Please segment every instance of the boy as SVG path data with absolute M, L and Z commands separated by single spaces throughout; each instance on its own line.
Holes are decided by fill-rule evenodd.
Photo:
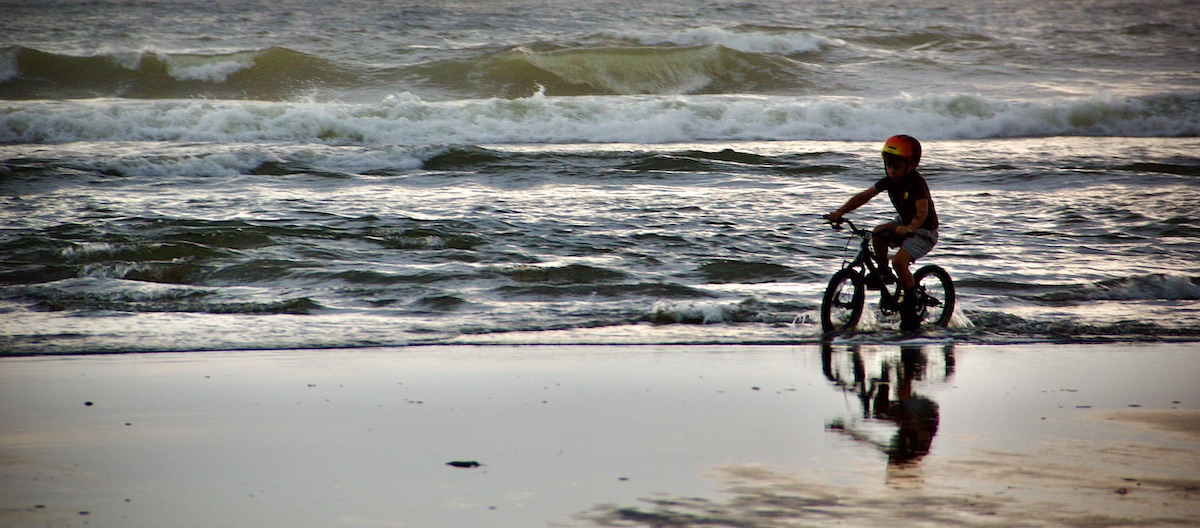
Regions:
M 904 293 L 901 308 L 901 331 L 915 331 L 919 325 L 916 314 L 913 276 L 909 269 L 911 263 L 927 254 L 937 242 L 939 222 L 933 200 L 926 182 L 916 169 L 921 157 L 921 145 L 915 138 L 905 135 L 897 135 L 887 139 L 882 149 L 886 176 L 867 189 L 853 196 L 841 207 L 825 216 L 835 224 L 844 215 L 865 204 L 882 191 L 887 191 L 898 216 L 896 221 L 876 226 L 872 239 L 876 258 L 882 272 L 887 272 L 888 247 L 899 247 L 891 262 Z M 890 282 L 891 276 L 886 276 L 884 282 Z

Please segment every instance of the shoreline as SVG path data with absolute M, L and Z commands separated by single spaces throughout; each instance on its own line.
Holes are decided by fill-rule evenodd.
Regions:
M 104 356 L 143 356 L 179 354 L 270 353 L 357 351 L 475 348 L 594 348 L 617 347 L 642 348 L 665 347 L 736 347 L 759 348 L 841 346 L 860 346 L 864 347 L 946 345 L 989 348 L 1042 346 L 1051 347 L 1141 347 L 1195 345 L 1200 350 L 1200 339 L 1193 336 L 1130 338 L 1126 336 L 1077 336 L 1071 340 L 1029 339 L 963 340 L 959 336 L 938 334 L 907 336 L 897 331 L 891 331 L 891 335 L 879 335 L 826 338 L 821 336 L 779 341 L 670 340 L 658 341 L 633 339 L 626 341 L 602 333 L 599 337 L 550 341 L 493 339 L 467 340 L 454 339 L 442 341 L 378 344 L 245 347 L 226 347 L 143 349 L 103 349 L 89 350 L 0 352 L 0 361 L 7 359 L 95 357 Z M 547 331 L 543 330 L 530 333 L 543 334 L 572 331 Z M 590 331 L 595 329 L 586 328 L 577 330 Z
M 158 526 L 182 522 L 195 526 L 652 526 L 672 523 L 786 526 L 794 522 L 856 526 L 904 526 L 916 514 L 929 526 L 1118 524 L 1185 526 L 1200 510 L 1200 392 L 1189 377 L 1200 370 L 1200 352 L 1188 343 L 986 345 L 924 342 L 903 344 L 755 345 L 430 345 L 393 348 L 7 357 L 0 361 L 0 523 L 6 526 Z

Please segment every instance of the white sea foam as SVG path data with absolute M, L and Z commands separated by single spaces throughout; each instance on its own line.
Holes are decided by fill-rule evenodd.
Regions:
M 202 81 L 212 83 L 218 83 L 225 82 L 229 76 L 246 69 L 251 68 L 254 64 L 251 56 L 243 56 L 223 57 L 219 60 L 207 57 L 185 56 L 165 56 L 165 61 L 168 67 L 168 74 L 175 79 L 182 81 Z
M 70 260 L 83 259 L 98 255 L 106 255 L 114 253 L 120 249 L 120 246 L 105 242 L 81 242 L 66 247 L 60 250 L 60 255 L 65 259 Z
M 91 160 L 78 162 L 80 167 L 105 173 L 132 176 L 165 177 L 183 175 L 195 177 L 232 177 L 255 172 L 264 165 L 277 164 L 297 172 L 316 170 L 322 173 L 364 174 L 382 170 L 390 171 L 420 168 L 423 159 L 433 156 L 429 150 L 395 147 L 376 148 L 280 145 L 241 145 L 225 146 L 203 145 L 178 149 L 164 148 L 150 156 L 133 149 L 132 153 L 113 156 L 89 156 L 93 149 L 84 147 L 80 157 Z M 105 248 L 81 248 L 70 248 L 66 251 L 101 250 Z
M 653 306 L 651 310 L 655 321 L 667 322 L 703 324 L 712 324 L 726 322 L 733 319 L 732 315 L 739 310 L 739 306 L 735 304 L 707 302 L 658 301 Z

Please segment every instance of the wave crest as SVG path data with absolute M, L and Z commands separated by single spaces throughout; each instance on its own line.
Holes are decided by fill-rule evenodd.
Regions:
M 542 48 L 535 46 L 522 46 L 481 57 L 436 62 L 414 67 L 412 71 L 454 92 L 469 94 L 481 93 L 510 98 L 542 93 L 552 96 L 615 95 L 663 95 L 741 93 L 795 93 L 813 86 L 807 79 L 813 75 L 805 65 L 782 56 L 736 50 L 719 44 L 701 44 L 689 46 L 607 46 L 571 48 Z

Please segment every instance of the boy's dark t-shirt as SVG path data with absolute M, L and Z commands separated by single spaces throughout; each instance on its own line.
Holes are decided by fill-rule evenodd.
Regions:
M 900 217 L 902 225 L 908 225 L 916 215 L 916 201 L 923 198 L 928 201 L 928 214 L 920 228 L 933 230 L 938 228 L 939 222 L 933 200 L 926 182 L 920 174 L 915 171 L 895 184 L 886 176 L 874 184 L 875 188 L 881 191 L 887 191 L 890 199 Z

